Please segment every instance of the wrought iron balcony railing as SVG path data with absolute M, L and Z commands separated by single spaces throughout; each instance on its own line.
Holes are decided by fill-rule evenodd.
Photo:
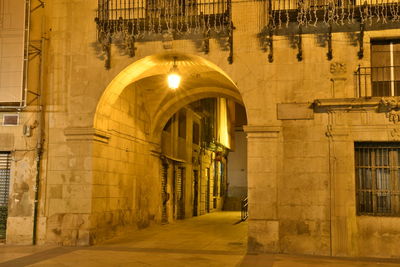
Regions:
M 355 93 L 356 97 L 375 96 L 400 96 L 400 66 L 386 66 L 382 67 L 359 67 L 355 73 Z
M 220 36 L 231 37 L 233 28 L 231 16 L 231 0 L 98 0 L 98 8 L 96 21 L 98 32 L 98 41 L 103 45 L 106 52 L 111 43 L 117 43 L 128 48 L 130 56 L 134 56 L 135 49 L 134 42 L 153 38 L 157 36 L 169 36 L 169 38 L 183 38 L 188 37 L 192 39 L 196 36 L 200 36 L 204 39 L 208 39 L 214 35 Z M 208 43 L 206 43 L 203 50 L 208 53 Z
M 400 22 L 400 0 L 268 0 L 270 15 L 270 26 L 275 27 L 288 26 L 290 22 L 295 22 L 301 25 L 312 25 L 316 26 L 318 22 L 323 22 L 327 24 L 334 24 L 343 25 L 346 23 L 353 23 L 357 22 L 370 24 L 375 23 Z

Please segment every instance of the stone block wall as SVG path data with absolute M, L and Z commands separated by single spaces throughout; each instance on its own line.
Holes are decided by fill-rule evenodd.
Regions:
M 258 36 L 266 24 L 266 12 L 262 1 L 233 1 L 233 21 L 235 26 L 233 64 L 228 64 L 224 40 L 210 39 L 210 52 L 206 55 L 190 40 L 142 42 L 137 43 L 136 58 L 125 57 L 116 46 L 112 46 L 111 69 L 106 71 L 100 58 L 104 56 L 96 41 L 95 10 L 98 2 L 94 0 L 79 0 L 73 1 L 53 0 L 46 5 L 46 31 L 48 35 L 45 84 L 46 116 L 45 151 L 42 162 L 39 228 L 40 243 L 68 245 L 86 245 L 95 243 L 115 234 L 129 224 L 141 228 L 160 220 L 160 184 L 159 159 L 152 153 L 159 150 L 159 140 L 149 139 L 154 122 L 153 115 L 169 101 L 160 94 L 158 98 L 150 98 L 151 92 L 141 84 L 130 85 L 116 95 L 99 112 L 98 105 L 105 90 L 115 77 L 135 61 L 162 52 L 178 52 L 198 55 L 216 64 L 232 79 L 242 97 L 248 117 L 248 126 L 245 130 L 248 136 L 249 236 L 249 250 L 259 252 L 273 252 L 343 256 L 399 257 L 397 247 L 399 218 L 355 216 L 354 141 L 399 141 L 395 125 L 383 114 L 370 109 L 325 111 L 316 112 L 311 105 L 315 99 L 355 98 L 353 74 L 359 65 L 370 66 L 370 41 L 375 38 L 399 38 L 398 30 L 367 31 L 364 41 L 364 59 L 357 59 L 358 48 L 350 33 L 332 33 L 333 61 L 326 60 L 327 44 L 321 43 L 318 34 L 303 34 L 303 60 L 299 62 L 296 57 L 297 48 L 293 46 L 293 36 L 274 35 L 274 62 L 270 63 Z M 25 203 L 22 207 L 11 203 L 8 238 L 11 243 L 28 243 L 32 221 L 32 204 L 35 158 L 34 152 L 14 152 L 13 159 L 23 158 L 15 163 L 11 193 Z M 21 129 L 14 130 L 1 127 L 0 132 L 14 137 L 15 148 L 8 140 L 6 150 L 34 148 L 34 142 L 21 138 Z M 304 118 L 286 109 L 286 118 L 278 118 L 277 104 L 308 104 L 307 114 L 312 111 L 312 116 Z M 204 173 L 208 167 L 213 175 L 212 164 L 205 159 L 201 168 Z M 14 222 L 23 222 L 23 229 L 17 233 Z M 208 89 L 204 89 L 203 96 L 210 96 Z M 201 209 L 205 210 L 205 204 L 200 202 Z M 201 195 L 205 194 L 203 185 Z

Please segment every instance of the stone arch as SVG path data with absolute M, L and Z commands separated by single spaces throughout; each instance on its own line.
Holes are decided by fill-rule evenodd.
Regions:
M 161 102 L 167 106 L 176 104 L 180 101 L 186 104 L 204 97 L 225 97 L 230 98 L 244 105 L 238 88 L 229 76 L 221 69 L 213 63 L 199 56 L 174 52 L 172 53 L 165 53 L 148 56 L 133 63 L 126 68 L 115 77 L 107 87 L 103 93 L 97 106 L 94 118 L 94 128 L 101 129 L 102 127 L 99 122 L 99 116 L 106 115 L 109 111 L 108 107 L 116 102 L 118 98 L 125 89 L 131 85 L 142 80 L 150 80 L 154 77 L 165 77 L 172 65 L 174 56 L 178 58 L 178 67 L 192 76 L 202 75 L 202 81 L 199 85 L 191 84 L 189 90 L 186 88 L 176 95 L 172 97 L 167 95 Z M 157 122 L 157 126 L 152 127 L 152 137 L 160 127 L 158 124 L 165 122 L 161 113 L 157 111 L 157 114 L 150 114 L 155 115 L 162 120 Z M 219 79 L 223 80 L 218 84 L 214 83 Z M 160 110 L 167 111 L 164 107 L 160 106 Z
M 95 135 L 101 135 L 100 142 L 93 142 L 93 178 L 94 186 L 92 192 L 93 197 L 92 206 L 94 235 L 99 240 L 111 235 L 125 225 L 136 224 L 139 229 L 149 225 L 152 221 L 161 222 L 161 216 L 159 204 L 161 200 L 161 186 L 157 186 L 160 181 L 160 163 L 157 151 L 160 147 L 162 129 L 170 117 L 180 109 L 190 103 L 204 98 L 217 97 L 225 97 L 243 104 L 240 92 L 235 84 L 228 75 L 213 63 L 198 56 L 179 53 L 164 53 L 146 57 L 133 63 L 114 78 L 104 91 L 99 101 L 94 118 Z M 166 75 L 173 65 L 174 57 L 177 57 L 177 65 L 183 77 L 181 87 L 174 92 L 168 89 L 166 83 Z

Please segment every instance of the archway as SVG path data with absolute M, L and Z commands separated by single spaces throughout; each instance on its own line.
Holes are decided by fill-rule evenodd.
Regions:
M 187 105 L 202 99 L 211 98 L 220 99 L 243 104 L 240 93 L 234 82 L 219 68 L 212 63 L 198 56 L 176 53 L 164 53 L 143 58 L 130 65 L 115 78 L 105 90 L 98 104 L 94 121 L 94 128 L 105 136 L 101 141 L 93 143 L 93 181 L 95 185 L 92 194 L 93 198 L 92 213 L 95 214 L 93 221 L 96 239 L 101 240 L 111 236 L 129 226 L 134 225 L 138 228 L 142 228 L 154 223 L 161 223 L 163 219 L 163 207 L 160 203 L 165 201 L 161 186 L 165 163 L 161 144 L 163 130 L 169 119 Z M 182 84 L 178 90 L 172 91 L 167 88 L 166 75 L 174 64 L 174 57 L 182 78 Z M 181 166 L 173 171 L 182 170 Z

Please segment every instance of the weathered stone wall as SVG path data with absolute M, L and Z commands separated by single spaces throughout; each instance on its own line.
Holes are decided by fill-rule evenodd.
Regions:
M 8 126 L 0 127 L 0 151 L 11 152 L 11 167 L 10 180 L 7 227 L 7 243 L 12 244 L 31 244 L 32 241 L 35 193 L 37 157 L 37 128 L 32 130 L 32 136 L 27 136 L 23 134 L 23 125 L 31 126 L 35 125 L 36 113 L 24 112 L 26 113 L 19 113 L 19 124 L 15 126 Z M 5 114 L 10 114 L 1 112 L 0 115 L 1 120 Z
M 199 55 L 216 64 L 230 76 L 241 92 L 248 118 L 248 177 L 250 212 L 249 225 L 249 249 L 253 251 L 296 253 L 343 256 L 399 257 L 398 247 L 400 218 L 355 216 L 354 141 L 374 141 L 399 140 L 393 133 L 395 126 L 385 118 L 385 114 L 373 110 L 324 112 L 314 114 L 309 107 L 315 99 L 354 97 L 353 73 L 359 65 L 370 66 L 369 43 L 371 38 L 398 36 L 398 30 L 370 31 L 365 37 L 365 57 L 361 60 L 357 60 L 358 49 L 349 33 L 333 33 L 333 61 L 326 60 L 327 45 L 320 43 L 317 35 L 303 34 L 303 60 L 298 63 L 291 36 L 274 36 L 274 62 L 270 64 L 257 36 L 265 24 L 265 12 L 262 1 L 235 1 L 233 6 L 234 36 L 234 64 L 227 63 L 228 52 L 222 50 L 220 40 L 210 40 L 210 53 L 206 55 L 199 51 L 195 42 L 182 40 L 169 42 L 170 49 L 166 50 Z M 96 39 L 95 12 L 97 0 L 62 1 L 54 0 L 46 5 L 46 30 L 48 34 L 46 66 L 46 146 L 43 163 L 39 239 L 46 243 L 70 245 L 85 245 L 97 242 L 117 232 L 121 225 L 134 224 L 138 227 L 146 226 L 152 221 L 159 222 L 159 199 L 148 197 L 160 195 L 159 161 L 149 152 L 159 143 L 149 139 L 149 128 L 156 110 L 163 107 L 161 102 L 147 102 L 140 87 L 128 87 L 115 97 L 116 102 L 107 104 L 101 112 L 97 110 L 102 94 L 113 79 L 131 63 L 146 56 L 166 51 L 161 41 L 137 43 L 136 58 L 121 56 L 116 46 L 112 47 L 111 70 L 104 69 Z M 22 168 L 34 164 L 33 153 L 26 153 L 18 173 L 25 169 L 28 175 L 20 182 L 32 186 L 32 168 Z M 9 240 L 25 244 L 27 234 L 19 238 L 14 228 L 8 234 Z M 301 109 L 283 106 L 278 116 L 277 103 L 305 103 Z M 29 227 L 30 214 L 21 213 L 17 220 L 27 220 L 26 233 Z M 212 165 L 205 161 L 201 167 L 203 173 L 209 166 L 213 175 Z M 19 193 L 22 187 L 16 185 L 11 189 Z M 172 114 L 182 107 L 167 109 Z M 29 200 L 22 210 L 29 210 Z M 29 195 L 32 202 L 32 190 Z
M 92 215 L 94 216 L 92 222 L 95 229 L 97 241 L 112 236 L 120 228 L 127 225 L 134 225 L 138 228 L 147 227 L 150 223 L 155 221 L 160 222 L 159 206 L 161 194 L 161 186 L 154 186 L 160 184 L 159 171 L 159 158 L 155 155 L 151 155 L 151 145 L 148 141 L 148 137 L 151 121 L 148 114 L 139 88 L 132 86 L 125 89 L 114 104 L 109 107 L 102 107 L 108 110 L 108 114 L 100 114 L 98 118 L 99 122 L 96 126 L 110 135 L 106 143 L 98 142 L 94 143 L 93 165 L 94 171 L 93 178 L 94 189 L 92 198 L 93 204 Z

